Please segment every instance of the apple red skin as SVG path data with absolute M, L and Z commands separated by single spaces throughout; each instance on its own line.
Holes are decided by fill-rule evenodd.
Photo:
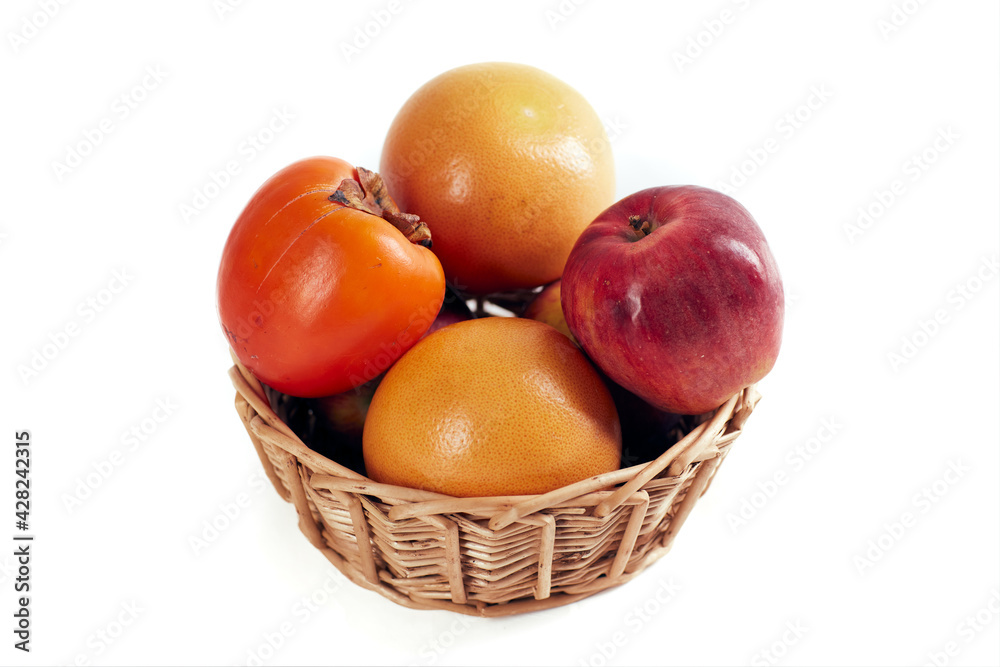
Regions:
M 784 309 L 783 289 L 779 271 L 762 232 L 748 211 L 735 200 L 719 192 L 696 186 L 669 186 L 646 189 L 626 197 L 603 212 L 581 234 L 569 256 L 562 278 L 562 305 L 569 328 L 591 358 L 613 380 L 660 409 L 677 414 L 700 414 L 717 408 L 739 390 L 763 378 L 773 367 L 781 344 Z M 648 222 L 648 234 L 635 230 Z

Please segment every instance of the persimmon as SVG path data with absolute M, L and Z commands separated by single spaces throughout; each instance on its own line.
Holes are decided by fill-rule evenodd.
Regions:
M 400 212 L 378 175 L 333 157 L 314 157 L 293 163 L 275 174 L 254 194 L 233 227 L 224 248 L 218 276 L 218 306 L 221 325 L 238 360 L 262 382 L 283 393 L 303 397 L 317 397 L 340 393 L 376 378 L 418 340 L 435 319 L 445 296 L 445 282 L 441 265 L 429 248 L 431 237 L 428 227 L 415 216 Z

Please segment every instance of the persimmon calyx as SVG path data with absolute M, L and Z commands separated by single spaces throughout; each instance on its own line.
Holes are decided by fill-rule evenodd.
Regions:
M 350 179 L 343 179 L 334 193 L 329 196 L 329 200 L 351 208 L 367 212 L 382 218 L 399 230 L 410 242 L 430 248 L 432 244 L 430 231 L 426 223 L 420 221 L 419 216 L 401 212 L 391 198 L 382 178 L 374 172 L 358 166 L 358 180 Z

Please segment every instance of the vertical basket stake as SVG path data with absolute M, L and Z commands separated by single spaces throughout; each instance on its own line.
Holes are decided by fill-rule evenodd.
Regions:
M 556 524 L 555 518 L 548 514 L 541 514 L 537 517 L 543 521 L 540 533 L 541 540 L 539 556 L 538 582 L 534 595 L 537 600 L 547 599 L 551 593 L 551 581 L 553 565 Z
M 362 572 L 366 580 L 373 586 L 380 586 L 377 569 L 374 557 L 370 531 L 361 501 L 356 495 L 340 491 L 331 491 L 332 495 L 339 501 L 347 507 L 353 525 Z
M 465 588 L 461 561 L 459 528 L 455 522 L 436 514 L 427 514 L 419 518 L 440 529 L 445 531 L 445 555 L 444 570 L 449 583 L 452 599 L 456 604 L 466 604 L 468 600 Z
M 321 532 L 312 515 L 298 469 L 298 461 L 294 455 L 284 452 L 283 463 L 287 471 L 286 478 L 294 506 L 299 518 L 299 528 L 314 546 L 321 549 L 326 546 L 323 542 Z
M 643 490 L 634 494 L 641 497 L 641 501 L 633 506 L 630 517 L 620 543 L 614 560 L 610 568 L 609 577 L 613 579 L 622 575 L 626 567 L 635 545 L 639 533 L 645 518 L 650 502 L 648 493 Z
M 445 536 L 446 568 L 453 601 L 458 604 L 467 604 L 467 599 L 462 572 L 458 525 L 449 520 Z

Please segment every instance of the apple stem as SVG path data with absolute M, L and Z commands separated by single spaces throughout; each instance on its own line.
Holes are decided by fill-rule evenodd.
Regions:
M 329 196 L 329 200 L 382 218 L 391 224 L 411 242 L 428 248 L 432 246 L 431 233 L 426 223 L 420 221 L 419 216 L 401 212 L 390 196 L 383 180 L 378 174 L 358 166 L 358 180 L 350 179 L 343 179 L 334 193 Z
M 647 235 L 652 231 L 650 222 L 648 220 L 644 220 L 638 215 L 630 215 L 628 221 L 633 230 L 637 232 L 641 238 Z

